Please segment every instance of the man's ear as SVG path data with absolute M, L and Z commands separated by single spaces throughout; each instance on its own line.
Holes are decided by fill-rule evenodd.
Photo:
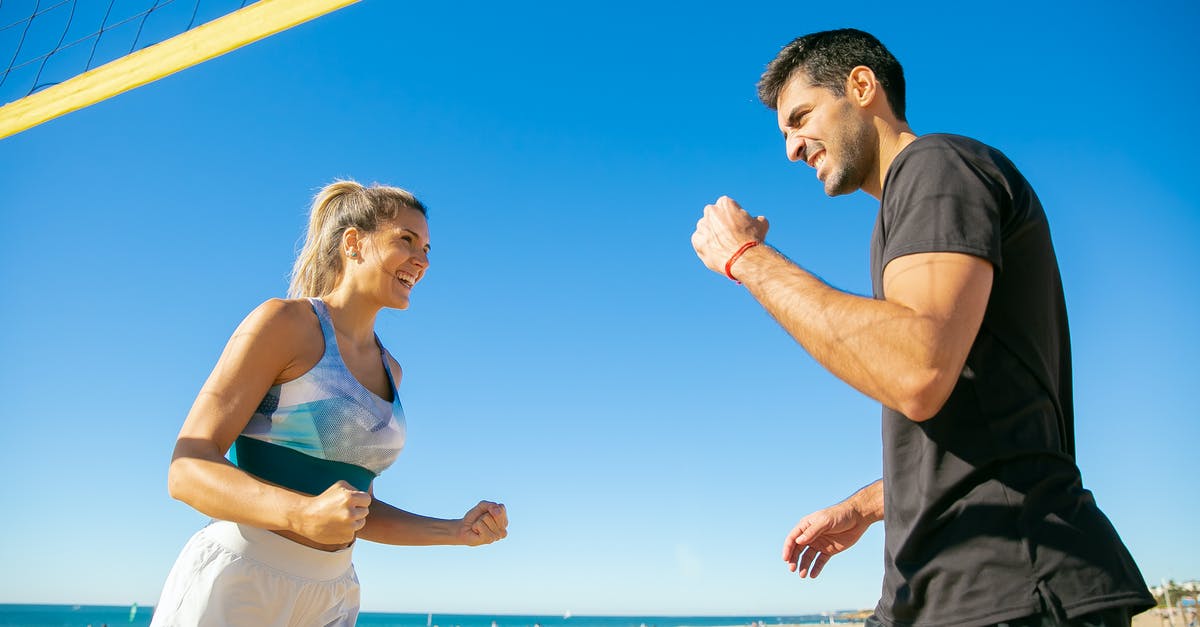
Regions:
M 846 81 L 845 90 L 847 97 L 861 108 L 867 108 L 877 100 L 882 91 L 873 70 L 868 67 L 859 65 L 852 69 Z

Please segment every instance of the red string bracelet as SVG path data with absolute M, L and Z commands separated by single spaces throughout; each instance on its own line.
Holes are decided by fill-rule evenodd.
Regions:
M 760 243 L 761 242 L 752 240 L 742 245 L 730 258 L 725 265 L 725 273 L 728 278 L 740 285 L 742 282 L 735 278 L 731 271 L 733 264 L 747 251 Z

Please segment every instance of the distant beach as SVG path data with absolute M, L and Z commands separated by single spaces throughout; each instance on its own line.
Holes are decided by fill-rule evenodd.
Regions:
M 1132 623 L 1132 627 L 1166 627 L 1169 625 L 1176 627 L 1184 627 L 1190 624 L 1189 621 L 1197 620 L 1196 613 L 1185 614 L 1179 610 L 1175 611 L 1169 622 L 1166 614 L 1166 610 L 1156 608 L 1144 612 L 1134 617 Z M 1192 612 L 1196 612 L 1193 608 Z
M 855 612 L 832 612 L 825 614 L 782 616 L 622 616 L 510 615 L 365 612 L 359 615 L 358 625 L 364 627 L 807 627 L 832 624 L 848 627 L 862 627 L 862 621 L 843 620 L 837 617 L 857 617 Z M 78 605 L 0 604 L 0 627 L 135 627 L 148 627 L 153 613 L 153 607 Z M 1155 623 L 1150 627 L 1162 627 Z
M 864 612 L 842 611 L 823 614 L 785 616 L 578 616 L 397 613 L 363 612 L 357 624 L 363 627 L 809 627 L 833 624 L 842 627 L 864 627 Z M 152 616 L 153 607 L 77 605 L 40 605 L 0 604 L 0 627 L 120 627 L 148 627 Z M 1156 610 L 1149 610 L 1134 617 L 1131 627 L 1167 627 L 1168 621 Z M 1175 627 L 1187 626 L 1187 620 L 1177 613 L 1174 618 Z

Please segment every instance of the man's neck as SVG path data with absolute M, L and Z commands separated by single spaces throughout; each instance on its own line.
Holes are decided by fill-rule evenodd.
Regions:
M 880 121 L 878 130 L 879 134 L 879 149 L 877 163 L 877 170 L 871 175 L 861 189 L 878 200 L 882 199 L 883 185 L 888 171 L 892 163 L 898 154 L 918 137 L 905 123 L 901 122 L 894 125 Z

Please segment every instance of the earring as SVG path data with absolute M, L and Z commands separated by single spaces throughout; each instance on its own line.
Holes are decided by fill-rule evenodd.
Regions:
M 357 251 L 351 251 L 347 252 L 347 256 L 351 258 L 356 258 L 358 255 Z

